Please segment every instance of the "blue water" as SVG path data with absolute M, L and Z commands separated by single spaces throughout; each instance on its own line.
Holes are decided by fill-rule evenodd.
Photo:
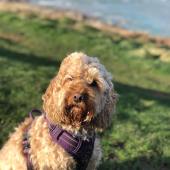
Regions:
M 170 37 L 170 0 L 30 0 L 34 3 L 46 6 L 56 7 L 62 9 L 69 9 L 79 11 L 87 15 L 97 17 L 105 22 L 120 26 L 127 29 L 136 31 L 140 31 L 149 33 L 152 35 L 156 35 L 166 37 Z

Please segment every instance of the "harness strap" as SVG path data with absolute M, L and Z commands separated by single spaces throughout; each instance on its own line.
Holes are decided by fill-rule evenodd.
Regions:
M 47 123 L 49 128 L 49 132 L 51 137 L 54 142 L 59 144 L 61 146 L 69 153 L 73 156 L 77 155 L 78 152 L 82 144 L 82 139 L 79 137 L 74 137 L 72 133 L 68 132 L 65 130 L 56 125 L 50 123 L 48 119 L 45 114 L 45 119 Z
M 33 166 L 30 156 L 29 150 L 30 150 L 29 134 L 29 131 L 31 127 L 32 123 L 32 121 L 30 125 L 27 129 L 26 129 L 23 135 L 22 145 L 23 147 L 23 153 L 25 157 L 26 160 L 27 170 L 32 170 L 34 169 Z M 33 109 L 30 113 L 29 111 L 29 116 L 32 120 L 33 122 L 34 118 L 34 117 L 32 113 L 35 112 L 41 114 L 43 113 L 41 111 L 37 109 Z
M 52 138 L 52 139 L 54 142 L 59 144 L 60 145 L 68 152 L 72 155 L 76 155 L 78 152 L 82 144 L 82 139 L 77 137 L 77 138 L 72 136 L 71 134 L 66 131 L 62 129 L 57 126 L 56 125 L 54 129 L 50 128 L 50 134 Z
M 29 152 L 30 146 L 29 140 L 28 131 L 24 133 L 23 141 L 22 145 L 23 143 L 23 152 L 26 159 L 27 166 L 27 170 L 33 170 L 33 166 L 31 161 Z

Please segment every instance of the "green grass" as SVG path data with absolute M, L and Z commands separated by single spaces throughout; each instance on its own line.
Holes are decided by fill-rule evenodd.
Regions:
M 170 78 L 170 63 L 161 61 L 157 55 L 155 58 L 154 54 L 148 53 L 148 49 L 153 48 L 158 48 L 154 43 L 130 38 L 124 38 L 116 34 L 111 35 L 86 26 L 82 23 L 78 23 L 72 20 L 64 18 L 57 20 L 41 19 L 34 15 L 26 16 L 2 12 L 0 14 L 0 131 L 0 145 L 2 145 L 17 124 L 22 121 L 29 111 L 35 107 L 40 109 L 42 104 L 41 97 L 47 87 L 51 78 L 55 75 L 64 56 L 74 51 L 82 51 L 91 56 L 97 56 L 101 61 L 113 75 L 116 90 L 119 94 L 119 101 L 117 107 L 117 113 L 113 121 L 113 125 L 106 133 L 102 134 L 102 144 L 104 151 L 102 163 L 98 170 L 166 170 L 170 169 Z M 134 51 L 143 49 L 145 53 L 139 54 Z M 170 49 L 163 47 L 158 47 L 168 52 Z

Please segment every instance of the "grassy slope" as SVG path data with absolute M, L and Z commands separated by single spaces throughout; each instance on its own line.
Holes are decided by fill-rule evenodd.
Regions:
M 56 72 L 63 57 L 67 54 L 74 51 L 83 51 L 92 56 L 98 56 L 101 61 L 114 76 L 115 87 L 120 96 L 117 108 L 117 115 L 112 126 L 106 133 L 102 134 L 104 153 L 103 161 L 99 169 L 132 170 L 144 169 L 149 170 L 166 170 L 170 169 L 170 128 L 169 124 L 170 120 L 170 63 L 161 62 L 155 54 L 151 54 L 145 49 L 155 48 L 154 44 L 150 42 L 143 42 L 139 40 L 123 38 L 117 35 L 109 35 L 83 25 L 83 23 L 78 23 L 64 18 L 59 20 L 40 19 L 34 15 L 30 16 L 19 16 L 19 15 L 1 12 L 0 15 L 0 127 L 1 131 L 0 136 L 0 146 L 6 140 L 9 132 L 26 116 L 28 111 L 34 107 L 41 108 L 41 97 L 49 82 Z M 137 54 L 143 49 L 142 57 Z M 169 52 L 169 49 L 161 48 Z

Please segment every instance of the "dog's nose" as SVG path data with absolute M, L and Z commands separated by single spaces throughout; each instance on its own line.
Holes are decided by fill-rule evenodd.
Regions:
M 84 100 L 84 95 L 82 94 L 75 94 L 74 97 L 74 101 L 76 102 L 80 102 Z

